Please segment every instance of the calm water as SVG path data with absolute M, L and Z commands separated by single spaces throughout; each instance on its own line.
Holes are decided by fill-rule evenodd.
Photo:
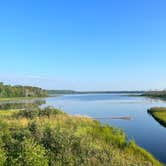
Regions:
M 136 141 L 136 143 L 150 152 L 158 159 L 164 163 L 166 163 L 166 128 L 163 127 L 157 122 L 147 113 L 147 109 L 156 106 L 166 106 L 166 101 L 157 100 L 141 97 L 131 97 L 124 94 L 123 95 L 117 94 L 88 94 L 84 95 L 69 95 L 61 96 L 53 98 L 46 98 L 46 105 L 51 105 L 62 109 L 66 112 L 73 115 L 85 115 L 94 118 L 117 117 L 128 116 L 132 118 L 132 120 L 110 119 L 101 119 L 100 121 L 103 123 L 122 128 L 126 133 L 129 139 L 132 139 Z

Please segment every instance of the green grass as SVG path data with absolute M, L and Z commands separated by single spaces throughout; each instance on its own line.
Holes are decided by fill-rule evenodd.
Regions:
M 155 107 L 150 109 L 149 108 L 148 113 L 153 116 L 153 118 L 157 120 L 162 126 L 166 127 L 166 108 L 162 107 Z
M 124 133 L 122 130 L 111 127 L 107 125 L 103 125 L 99 122 L 86 117 L 78 116 L 70 116 L 59 110 L 50 107 L 42 110 L 37 108 L 32 110 L 25 110 L 21 111 L 17 110 L 5 111 L 4 110 L 0 111 L 0 165 L 8 166 L 12 165 L 25 166 L 29 166 L 33 165 L 38 166 L 111 166 L 161 166 L 162 164 L 158 161 L 149 153 L 135 144 L 133 141 L 127 141 Z

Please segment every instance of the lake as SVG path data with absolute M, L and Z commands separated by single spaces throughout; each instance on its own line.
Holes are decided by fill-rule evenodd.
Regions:
M 147 113 L 147 109 L 156 106 L 166 106 L 166 101 L 159 100 L 143 97 L 129 96 L 126 94 L 85 94 L 83 95 L 67 95 L 56 97 L 46 98 L 46 104 L 44 105 L 49 105 L 54 106 L 61 109 L 66 112 L 73 115 L 81 115 L 88 116 L 92 118 L 100 120 L 103 123 L 108 124 L 112 126 L 118 127 L 123 129 L 127 135 L 127 139 L 133 139 L 137 144 L 145 149 L 151 153 L 159 160 L 164 163 L 166 163 L 166 129 L 162 126 L 156 121 Z M 131 117 L 131 120 L 115 119 L 110 119 L 114 117 Z
M 133 139 L 137 144 L 145 149 L 154 155 L 157 159 L 166 164 L 166 129 L 162 126 L 156 121 L 147 113 L 147 109 L 158 106 L 162 106 L 166 107 L 166 101 L 159 100 L 136 96 L 130 96 L 127 94 L 84 94 L 80 95 L 68 95 L 46 98 L 45 97 L 45 102 L 37 102 L 37 104 L 44 106 L 48 106 L 48 105 L 56 107 L 61 109 L 65 112 L 72 115 L 79 115 L 88 116 L 94 119 L 98 119 L 103 123 L 120 128 L 124 130 L 126 134 L 128 139 Z M 33 103 L 33 100 L 20 100 L 16 102 L 25 103 Z M 120 117 L 130 117 L 132 120 L 125 119 L 127 120 L 121 119 L 111 119 L 113 118 L 117 118 Z M 9 101 L 7 102 L 0 101 L 0 104 L 5 103 L 10 103 Z M 17 108 L 18 104 L 14 106 Z M 12 101 L 13 104 L 16 101 Z M 7 108 L 10 107 L 8 104 Z M 36 102 L 36 99 L 34 101 Z

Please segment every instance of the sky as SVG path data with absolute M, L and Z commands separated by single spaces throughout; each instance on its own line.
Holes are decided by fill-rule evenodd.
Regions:
M 39 86 L 48 89 L 60 89 L 89 90 L 141 90 L 166 89 L 166 0 L 85 0 L 81 1 L 77 0 L 10 0 L 0 1 L 0 81 L 9 84 L 15 85 L 15 84 Z

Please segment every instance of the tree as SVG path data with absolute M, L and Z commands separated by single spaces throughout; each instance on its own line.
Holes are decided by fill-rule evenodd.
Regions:
M 46 90 L 40 89 L 42 88 L 27 86 L 16 86 L 4 85 L 4 84 L 0 82 L 0 97 L 46 97 L 48 95 Z

